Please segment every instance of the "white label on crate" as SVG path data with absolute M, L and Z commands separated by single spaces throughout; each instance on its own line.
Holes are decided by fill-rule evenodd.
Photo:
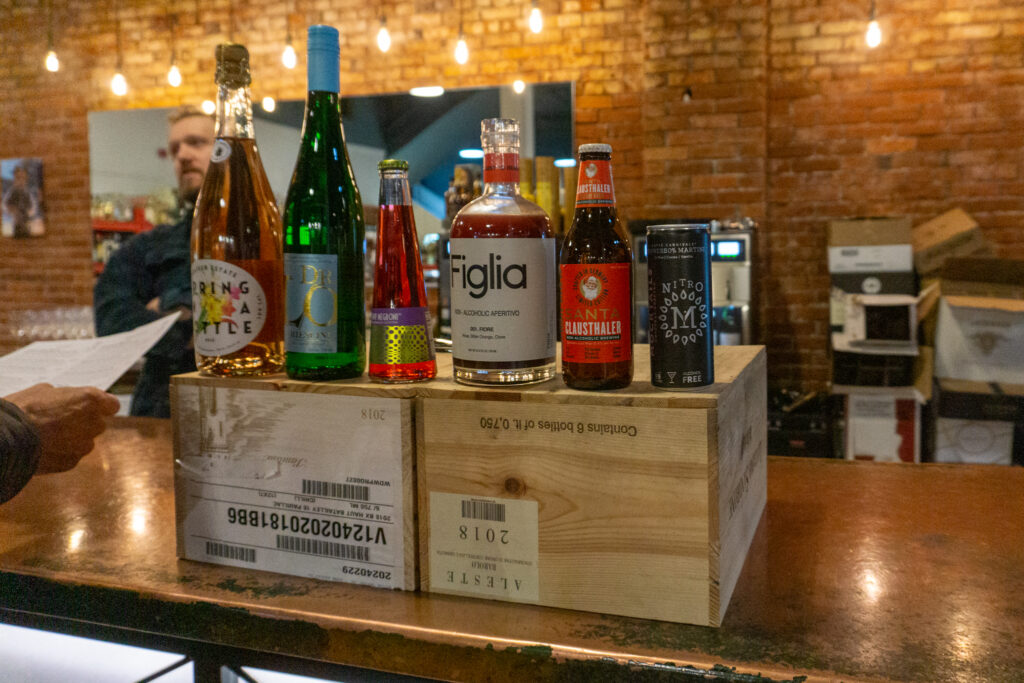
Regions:
M 539 599 L 538 555 L 539 549 L 538 505 L 535 501 L 481 497 L 458 494 L 430 492 L 430 591 L 452 593 L 536 604 Z
M 178 469 L 185 482 L 182 527 L 186 558 L 294 575 L 404 589 L 404 551 L 401 400 L 203 386 L 177 386 Z

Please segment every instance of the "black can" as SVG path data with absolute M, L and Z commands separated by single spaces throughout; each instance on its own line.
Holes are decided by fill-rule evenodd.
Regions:
M 686 224 L 654 225 L 647 227 L 647 245 L 649 308 L 649 340 L 651 359 L 651 379 L 654 386 L 666 389 L 686 389 L 714 384 L 714 362 L 713 358 L 710 237 L 708 223 Z

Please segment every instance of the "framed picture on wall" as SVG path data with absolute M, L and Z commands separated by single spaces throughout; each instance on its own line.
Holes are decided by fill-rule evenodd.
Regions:
M 2 200 L 2 224 L 0 232 L 3 236 L 16 238 L 42 236 L 45 232 L 45 226 L 42 196 L 43 179 L 41 159 L 36 158 L 0 159 L 0 196 Z

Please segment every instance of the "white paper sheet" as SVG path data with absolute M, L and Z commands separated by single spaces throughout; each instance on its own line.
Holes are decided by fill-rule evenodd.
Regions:
M 43 382 L 58 386 L 93 386 L 105 391 L 157 342 L 180 316 L 178 311 L 160 319 L 123 333 L 89 339 L 35 342 L 0 358 L 0 397 Z

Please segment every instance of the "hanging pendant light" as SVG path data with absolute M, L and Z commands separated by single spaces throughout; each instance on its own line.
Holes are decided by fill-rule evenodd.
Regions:
M 167 75 L 167 80 L 171 87 L 178 88 L 182 83 L 182 75 L 176 63 L 176 16 L 172 16 L 170 21 L 171 29 L 171 55 L 170 66 Z
M 45 68 L 50 72 L 57 72 L 60 67 L 60 63 L 54 48 L 52 21 L 52 5 L 48 0 L 47 5 L 47 17 L 48 29 L 47 52 L 44 61 Z
M 870 10 L 869 23 L 865 35 L 865 41 L 868 47 L 873 49 L 879 46 L 882 40 L 882 33 L 878 22 L 875 15 L 875 2 L 872 0 Z
M 386 17 L 382 16 L 380 20 L 380 28 L 377 34 L 376 40 L 379 50 L 383 53 L 387 53 L 391 46 L 391 37 L 386 25 Z
M 114 75 L 111 80 L 110 84 L 113 94 L 120 97 L 126 95 L 128 88 L 127 80 L 123 74 L 123 63 L 121 33 L 119 14 L 116 18 L 116 45 L 117 55 L 116 70 Z
M 543 17 L 538 5 L 538 0 L 532 0 L 532 8 L 529 17 L 529 28 L 535 34 L 540 33 L 543 27 Z

